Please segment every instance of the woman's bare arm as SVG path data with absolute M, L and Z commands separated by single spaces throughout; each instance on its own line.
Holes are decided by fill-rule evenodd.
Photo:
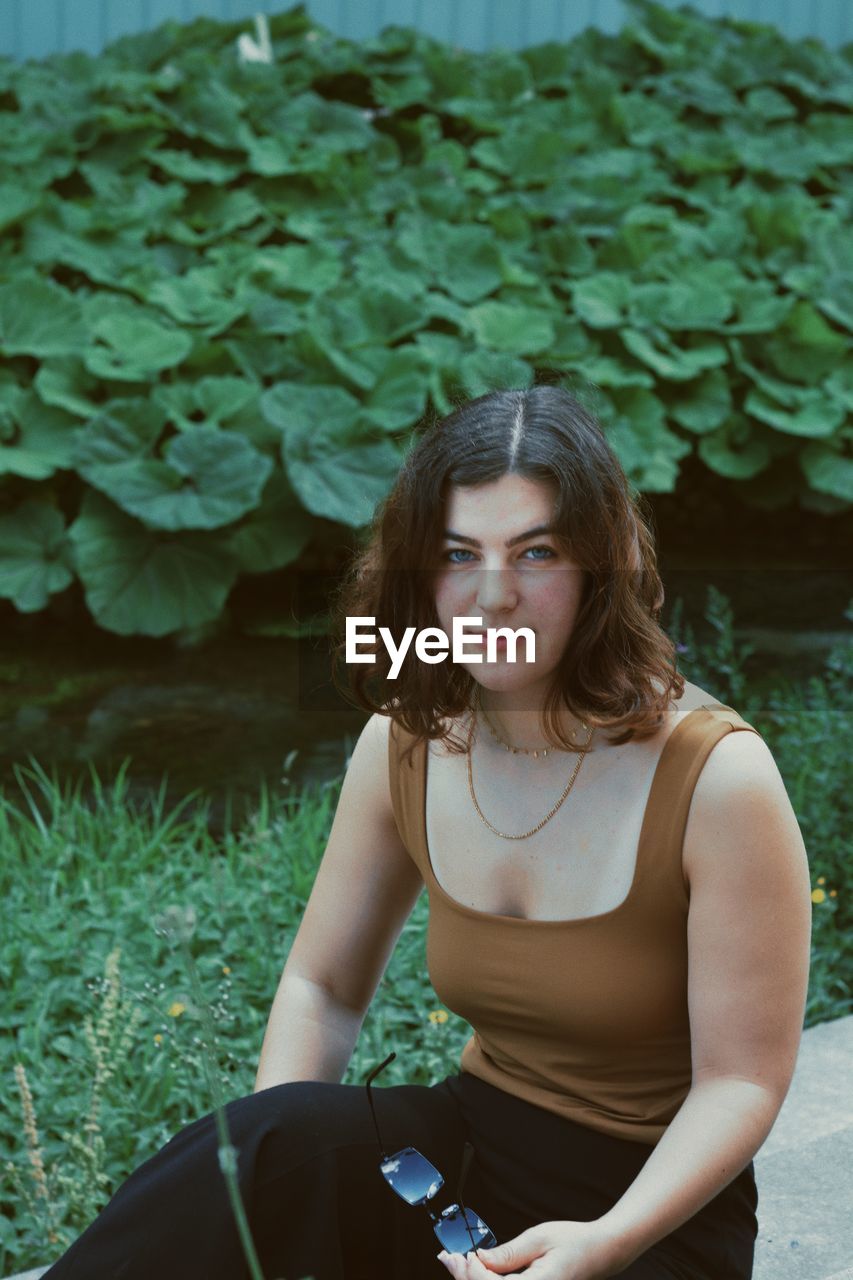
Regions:
M 347 1067 L 365 1015 L 401 931 L 424 885 L 398 833 L 391 802 L 388 763 L 388 719 L 376 714 L 366 724 L 351 757 L 323 858 L 301 923 L 285 965 L 267 1024 L 254 1091 L 294 1080 L 340 1081 Z
M 762 739 L 748 732 L 729 734 L 715 746 L 697 781 L 684 840 L 684 868 L 691 889 L 688 928 L 690 1013 L 693 1079 L 687 1098 L 633 1184 L 600 1223 L 609 1236 L 619 1269 L 701 1209 L 749 1163 L 767 1136 L 789 1088 L 801 1034 L 808 979 L 811 910 L 809 868 L 801 834 L 776 764 Z

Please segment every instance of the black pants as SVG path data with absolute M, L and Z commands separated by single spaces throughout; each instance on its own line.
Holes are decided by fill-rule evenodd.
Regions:
M 270 1280 L 446 1280 L 448 1273 L 435 1257 L 440 1248 L 425 1209 L 405 1204 L 386 1184 L 378 1171 L 379 1155 L 364 1086 L 298 1081 L 232 1101 L 226 1109 L 232 1141 L 237 1149 L 240 1186 L 265 1276 Z M 445 1183 L 432 1203 L 438 1211 L 455 1200 L 464 1141 L 470 1139 L 476 1151 L 465 1186 L 465 1204 L 478 1212 L 502 1243 L 543 1220 L 592 1220 L 608 1210 L 636 1176 L 653 1148 L 592 1131 L 512 1096 L 463 1071 L 431 1087 L 410 1085 L 375 1088 L 374 1099 L 386 1151 L 412 1144 L 444 1174 Z M 214 1118 L 206 1116 L 185 1128 L 129 1178 L 94 1222 L 47 1274 L 46 1280 L 245 1280 L 247 1274 L 219 1166 Z M 755 1235 L 757 1194 L 751 1165 L 700 1212 L 619 1274 L 624 1280 L 750 1280 Z

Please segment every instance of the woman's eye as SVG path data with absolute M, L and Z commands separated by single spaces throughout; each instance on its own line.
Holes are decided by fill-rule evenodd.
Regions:
M 453 548 L 443 553 L 442 560 L 452 564 L 468 564 L 470 559 L 457 559 L 458 556 L 471 557 L 473 553 L 463 548 Z M 527 557 L 533 553 L 544 553 L 544 555 L 536 554 L 531 556 L 535 560 L 543 560 L 556 558 L 556 554 L 552 548 L 544 545 L 538 545 L 526 549 L 522 554 Z

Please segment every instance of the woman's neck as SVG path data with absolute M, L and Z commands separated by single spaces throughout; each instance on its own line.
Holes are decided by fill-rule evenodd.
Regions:
M 527 689 L 518 691 L 495 691 L 481 688 L 479 690 L 479 718 L 486 720 L 483 726 L 487 733 L 489 724 L 504 743 L 528 751 L 557 749 L 546 735 L 543 714 L 544 704 Z M 573 716 L 564 708 L 559 708 L 558 725 L 567 740 L 583 745 L 588 735 L 580 718 Z

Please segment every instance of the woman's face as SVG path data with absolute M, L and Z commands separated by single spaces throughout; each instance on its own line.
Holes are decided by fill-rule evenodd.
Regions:
M 485 640 L 482 644 L 483 662 L 464 661 L 460 664 L 485 688 L 496 692 L 543 693 L 568 644 L 581 603 L 586 573 L 549 530 L 553 519 L 556 488 L 509 473 L 498 480 L 477 487 L 452 487 L 448 496 L 438 572 L 435 579 L 435 602 L 441 628 L 451 637 L 454 617 L 481 617 L 483 630 L 492 627 L 529 628 L 535 635 L 535 663 L 526 662 L 527 643 L 520 637 L 514 663 L 508 661 L 506 646 L 498 647 L 494 661 L 487 661 Z M 466 640 L 466 650 L 476 652 L 477 646 Z M 480 629 L 468 625 L 466 636 Z

